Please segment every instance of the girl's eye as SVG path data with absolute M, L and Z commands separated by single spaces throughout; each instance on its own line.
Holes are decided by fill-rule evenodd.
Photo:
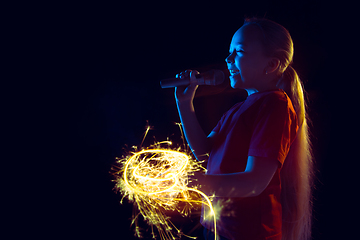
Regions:
M 241 49 L 239 49 L 235 51 L 238 52 L 242 53 L 245 52 Z

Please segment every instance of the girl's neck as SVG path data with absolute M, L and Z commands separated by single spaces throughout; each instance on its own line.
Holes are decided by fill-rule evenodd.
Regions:
M 244 89 L 247 91 L 248 95 L 249 96 L 254 93 L 255 93 L 259 91 L 255 89 Z
M 249 96 L 255 93 L 262 92 L 264 92 L 277 90 L 280 88 L 274 87 L 270 88 L 266 88 L 265 90 L 265 88 L 260 90 L 252 88 L 253 89 L 244 89 L 247 91 L 248 95 Z
M 248 96 L 257 92 L 264 92 L 273 90 L 278 89 L 277 85 L 276 84 L 277 81 L 269 81 L 268 84 L 263 84 L 260 86 L 253 88 L 244 89 L 248 92 Z

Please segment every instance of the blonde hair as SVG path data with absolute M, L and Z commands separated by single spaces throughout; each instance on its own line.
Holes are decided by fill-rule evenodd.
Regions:
M 304 95 L 304 89 L 300 79 L 296 71 L 291 65 L 294 51 L 292 39 L 287 29 L 271 20 L 253 18 L 245 19 L 244 25 L 255 24 L 262 30 L 264 51 L 267 56 L 275 57 L 281 61 L 278 70 L 278 79 L 277 86 L 285 91 L 291 100 L 298 117 L 299 129 L 296 137 L 290 148 L 289 152 L 280 173 L 281 177 L 282 229 L 282 240 L 307 240 L 311 238 L 312 203 L 313 166 L 307 121 L 306 108 L 306 103 Z

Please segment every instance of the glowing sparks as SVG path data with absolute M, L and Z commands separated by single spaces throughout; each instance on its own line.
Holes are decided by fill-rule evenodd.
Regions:
M 176 150 L 169 148 L 172 142 L 166 141 L 156 143 L 150 147 L 133 153 L 126 157 L 118 160 L 121 169 L 115 173 L 116 178 L 115 180 L 116 184 L 115 188 L 123 194 L 123 199 L 126 197 L 136 205 L 140 213 L 132 217 L 137 237 L 141 237 L 137 223 L 138 215 L 141 214 L 151 227 L 156 226 L 160 235 L 160 239 L 176 239 L 175 234 L 179 237 L 184 234 L 173 225 L 169 219 L 164 213 L 164 210 L 168 210 L 177 211 L 184 216 L 187 216 L 190 211 L 193 204 L 204 204 L 208 206 L 210 210 L 210 215 L 214 220 L 215 236 L 216 234 L 216 216 L 209 197 L 202 192 L 195 188 L 191 188 L 187 186 L 189 182 L 188 176 L 193 175 L 194 172 L 204 170 L 200 163 L 193 160 L 189 154 L 182 152 L 180 148 Z M 186 202 L 187 207 L 179 207 L 178 202 Z M 150 128 L 149 125 L 146 130 L 143 142 Z M 156 235 L 152 229 L 153 239 Z M 161 146 L 166 144 L 167 148 Z M 176 234 L 173 229 L 176 228 Z

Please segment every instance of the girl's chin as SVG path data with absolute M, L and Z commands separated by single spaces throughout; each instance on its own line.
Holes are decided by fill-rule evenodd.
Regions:
M 235 74 L 237 75 L 233 75 L 229 77 L 230 81 L 230 84 L 232 88 L 242 88 L 238 85 L 242 85 L 238 83 L 241 83 L 241 79 L 239 79 L 239 74 Z

